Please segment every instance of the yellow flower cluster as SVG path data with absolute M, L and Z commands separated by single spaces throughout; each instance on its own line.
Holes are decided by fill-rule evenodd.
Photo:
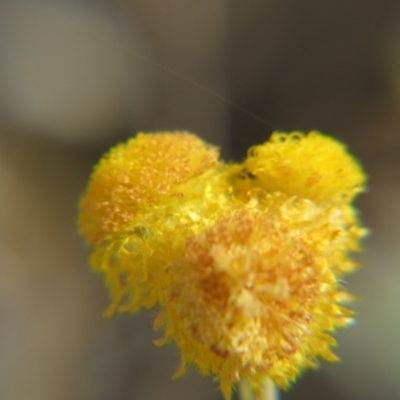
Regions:
M 251 148 L 242 164 L 228 164 L 218 161 L 218 150 L 186 132 L 142 134 L 111 150 L 96 167 L 87 190 L 81 201 L 80 225 L 82 233 L 93 247 L 91 263 L 93 269 L 102 273 L 110 292 L 112 303 L 106 314 L 136 311 L 143 307 L 160 306 L 160 311 L 155 321 L 155 329 L 164 329 L 165 334 L 158 344 L 174 341 L 180 349 L 182 361 L 177 376 L 184 373 L 186 365 L 195 363 L 203 374 L 212 374 L 219 380 L 225 399 L 230 399 L 232 387 L 240 380 L 247 379 L 260 397 L 268 377 L 285 389 L 305 368 L 314 367 L 319 356 L 331 361 L 337 360 L 330 348 L 336 344 L 330 333 L 350 322 L 352 313 L 342 305 L 352 297 L 342 289 L 342 275 L 357 268 L 349 253 L 359 250 L 358 243 L 366 232 L 359 224 L 351 200 L 364 188 L 365 176 L 358 164 L 341 143 L 319 133 L 274 133 L 268 143 Z

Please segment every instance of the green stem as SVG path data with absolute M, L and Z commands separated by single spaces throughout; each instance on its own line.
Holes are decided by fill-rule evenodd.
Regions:
M 257 396 L 250 384 L 247 380 L 241 380 L 239 388 L 239 396 L 240 400 L 279 400 L 279 394 L 274 384 L 270 379 L 265 379 L 265 385 L 264 392 L 262 397 Z

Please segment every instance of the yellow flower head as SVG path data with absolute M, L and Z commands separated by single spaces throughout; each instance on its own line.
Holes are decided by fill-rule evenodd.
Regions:
M 359 242 L 366 232 L 360 225 L 351 201 L 363 188 L 365 177 L 359 165 L 346 151 L 345 147 L 331 138 L 317 133 L 273 134 L 270 142 L 252 148 L 244 163 L 227 165 L 217 161 L 217 150 L 189 133 L 142 134 L 111 150 L 97 165 L 81 204 L 80 226 L 83 234 L 94 248 L 91 259 L 92 268 L 104 274 L 112 302 L 107 315 L 160 305 L 161 310 L 155 322 L 155 328 L 165 328 L 165 334 L 159 345 L 173 339 L 181 351 L 182 363 L 177 375 L 184 372 L 186 365 L 194 363 L 204 375 L 211 373 L 219 380 L 226 400 L 230 399 L 232 386 L 243 378 L 262 396 L 264 379 L 269 378 L 284 389 L 305 369 L 315 366 L 317 357 L 337 360 L 330 348 L 336 343 L 330 334 L 351 321 L 351 312 L 341 305 L 352 297 L 341 288 L 342 275 L 357 268 L 349 253 L 359 250 Z
M 311 132 L 306 135 L 300 132 L 293 132 L 289 134 L 276 132 L 272 135 L 270 140 L 262 145 L 252 147 L 249 151 L 247 159 L 243 163 L 246 179 L 241 186 L 248 190 L 259 187 L 271 192 L 282 192 L 290 196 L 297 196 L 317 201 L 332 201 L 338 203 L 349 203 L 363 188 L 365 184 L 365 175 L 359 165 L 350 154 L 348 154 L 344 145 L 334 139 L 316 132 Z
M 165 341 L 173 338 L 182 352 L 182 373 L 186 364 L 195 363 L 204 375 L 211 372 L 219 378 L 226 399 L 230 398 L 231 385 L 246 377 L 256 390 L 262 392 L 264 386 L 263 382 L 267 376 L 283 388 L 305 368 L 315 366 L 317 355 L 332 361 L 338 359 L 328 348 L 336 343 L 329 333 L 349 322 L 351 313 L 339 304 L 349 297 L 339 286 L 334 266 L 342 261 L 337 256 L 334 242 L 338 232 L 338 226 L 331 221 L 333 210 L 319 210 L 312 204 L 304 200 L 289 204 L 281 203 L 280 196 L 274 196 L 271 206 L 266 213 L 250 209 L 240 209 L 218 220 L 216 224 L 201 234 L 189 238 L 184 256 L 171 264 L 167 271 L 171 276 L 170 286 L 166 290 L 164 308 L 156 322 L 157 327 L 165 325 L 166 333 Z
M 103 158 L 97 166 L 92 176 L 87 190 L 81 202 L 80 224 L 82 233 L 91 245 L 96 245 L 108 236 L 132 221 L 139 210 L 156 206 L 161 199 L 167 196 L 179 196 L 177 186 L 196 176 L 201 174 L 211 167 L 216 165 L 219 153 L 216 148 L 203 142 L 197 136 L 184 132 L 140 134 L 127 142 L 116 146 L 107 154 Z

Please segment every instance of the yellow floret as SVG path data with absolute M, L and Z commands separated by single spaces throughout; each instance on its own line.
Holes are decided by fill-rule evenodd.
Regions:
M 311 132 L 306 135 L 300 132 L 293 132 L 289 134 L 276 132 L 271 137 L 269 141 L 261 145 L 255 146 L 249 150 L 247 159 L 243 163 L 243 180 L 239 185 L 241 190 L 249 191 L 255 188 L 261 188 L 269 192 L 282 192 L 290 196 L 297 196 L 317 201 L 331 201 L 337 203 L 349 203 L 363 188 L 366 178 L 361 168 L 352 156 L 348 154 L 344 145 L 334 139 L 316 132 Z

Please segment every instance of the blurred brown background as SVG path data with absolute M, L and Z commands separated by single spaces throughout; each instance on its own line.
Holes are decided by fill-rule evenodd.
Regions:
M 272 130 L 319 130 L 344 140 L 370 174 L 369 191 L 358 200 L 364 223 L 373 230 L 361 259 L 364 268 L 348 279 L 348 289 L 359 296 L 357 324 L 338 334 L 341 364 L 323 366 L 318 372 L 307 372 L 282 399 L 396 400 L 400 398 L 400 238 L 400 27 L 400 2 L 396 0 L 201 0 L 0 0 L 0 400 L 95 400 L 220 399 L 216 384 L 194 372 L 176 383 L 169 380 L 180 358 L 175 347 L 155 348 L 151 341 L 158 336 L 150 330 L 155 311 L 105 320 L 100 317 L 107 304 L 107 296 L 100 277 L 92 274 L 87 267 L 87 253 L 76 227 L 77 203 L 94 163 L 109 146 L 139 131 L 184 129 L 194 131 L 210 142 L 220 145 L 225 158 L 241 159 L 250 145 L 266 141 Z

